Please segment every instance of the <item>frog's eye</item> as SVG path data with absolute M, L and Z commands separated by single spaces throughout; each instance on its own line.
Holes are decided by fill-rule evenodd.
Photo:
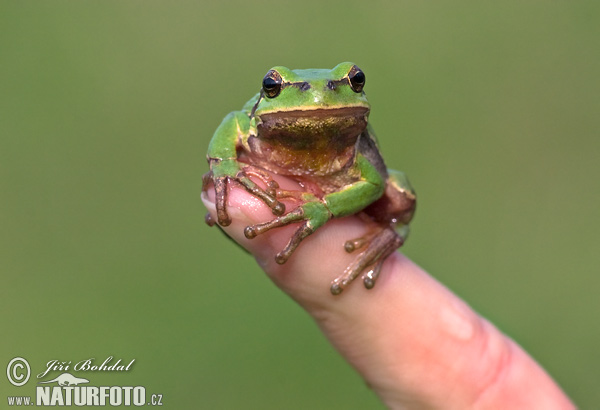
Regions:
M 356 66 L 354 66 L 349 73 L 348 76 L 352 89 L 357 93 L 362 92 L 366 79 L 364 72 Z
M 269 98 L 274 98 L 280 93 L 282 86 L 283 81 L 281 76 L 276 70 L 270 70 L 263 79 L 262 86 L 265 95 Z

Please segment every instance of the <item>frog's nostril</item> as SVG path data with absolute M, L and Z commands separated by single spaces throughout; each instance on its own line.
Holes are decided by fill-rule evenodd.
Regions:
M 331 90 L 335 90 L 336 88 L 336 83 L 333 81 L 329 80 L 327 84 L 327 87 Z
M 305 91 L 311 88 L 310 84 L 307 82 L 303 82 L 300 87 L 301 91 Z

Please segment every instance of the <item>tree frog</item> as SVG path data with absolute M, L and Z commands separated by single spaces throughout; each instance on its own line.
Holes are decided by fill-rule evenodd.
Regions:
M 208 148 L 207 158 L 210 170 L 203 178 L 203 191 L 215 186 L 217 221 L 208 215 L 207 224 L 226 226 L 232 223 L 227 211 L 228 187 L 235 182 L 269 206 L 275 216 L 272 220 L 245 228 L 244 235 L 250 239 L 278 227 L 296 223 L 297 228 L 284 248 L 275 257 L 276 263 L 285 264 L 302 241 L 331 219 L 356 214 L 370 222 L 371 230 L 364 237 L 350 239 L 343 245 L 346 252 L 360 252 L 341 275 L 332 281 L 330 290 L 333 295 L 339 294 L 360 274 L 367 290 L 374 286 L 385 259 L 405 242 L 409 231 L 408 225 L 415 211 L 416 196 L 404 173 L 386 168 L 373 130 L 368 121 L 370 106 L 364 90 L 366 76 L 354 63 L 344 62 L 331 69 L 315 69 L 293 70 L 280 66 L 271 68 L 263 78 L 260 92 L 250 99 L 241 110 L 229 113 L 216 130 Z M 272 173 L 286 176 L 296 180 L 306 191 L 283 191 L 271 177 Z M 297 206 L 287 213 L 281 199 L 294 199 Z

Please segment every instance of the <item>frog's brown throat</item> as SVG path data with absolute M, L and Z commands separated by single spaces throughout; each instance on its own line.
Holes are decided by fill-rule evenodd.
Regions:
M 344 108 L 281 111 L 263 114 L 257 117 L 257 135 L 249 138 L 250 151 L 257 162 L 277 173 L 297 175 L 329 175 L 338 171 L 354 158 L 354 147 L 359 136 L 366 128 L 369 109 L 365 107 L 342 107 Z

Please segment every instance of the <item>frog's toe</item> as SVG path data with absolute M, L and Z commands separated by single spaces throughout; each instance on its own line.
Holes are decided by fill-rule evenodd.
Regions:
M 208 211 L 205 216 L 205 223 L 210 227 L 214 226 L 216 223 L 216 222 L 212 216 Z
M 331 284 L 330 290 L 333 295 L 339 295 L 343 290 L 343 289 L 339 283 L 335 281 Z
M 282 202 L 276 201 L 275 202 L 271 209 L 272 209 L 273 214 L 277 215 L 279 216 L 284 214 L 286 209 L 284 204 Z
M 344 246 L 345 252 L 351 253 L 355 251 L 364 247 L 371 242 L 376 235 L 380 233 L 381 229 L 379 226 L 375 229 L 373 229 L 364 235 L 358 238 L 352 239 L 345 242 Z
M 372 268 L 363 275 L 363 281 L 365 288 L 369 289 L 373 288 L 378 277 L 381 271 L 381 268 L 383 264 L 384 260 L 381 260 L 375 264 Z
M 251 239 L 274 228 L 283 226 L 303 220 L 305 216 L 304 210 L 301 208 L 297 208 L 286 215 L 275 218 L 270 221 L 254 225 L 248 226 L 244 229 L 244 234 L 246 238 Z M 302 241 L 306 237 L 313 233 L 315 229 L 311 225 L 309 220 L 304 220 L 304 221 L 291 237 L 282 251 L 275 256 L 275 261 L 279 264 L 285 263 Z
M 254 227 L 256 226 L 247 226 L 244 230 L 244 234 L 247 239 L 254 239 L 258 234 L 257 229 Z
M 354 279 L 367 269 L 369 269 L 363 276 L 363 283 L 367 289 L 373 288 L 380 273 L 382 264 L 388 256 L 403 244 L 403 238 L 396 233 L 391 227 L 386 227 L 366 241 L 365 244 L 360 243 L 362 247 L 367 245 L 366 249 L 346 268 L 343 274 L 332 282 L 330 290 L 332 294 L 337 295 L 341 293 Z M 353 241 L 348 241 L 352 244 Z
M 346 252 L 351 253 L 358 249 L 364 247 L 367 242 L 367 239 L 363 237 L 359 238 L 346 241 L 344 245 L 344 248 Z
M 282 264 L 286 262 L 294 251 L 302 241 L 305 238 L 314 232 L 314 231 L 309 225 L 308 221 L 305 221 L 294 233 L 283 250 L 276 255 L 275 260 L 278 264 Z
M 272 177 L 268 172 L 261 168 L 251 165 L 245 165 L 242 171 L 246 174 L 244 175 L 252 176 L 259 179 L 265 184 L 267 188 L 265 189 L 266 193 L 273 197 L 276 197 L 276 192 L 279 187 L 279 185 Z
M 226 210 L 227 196 L 227 183 L 228 185 L 227 177 L 219 177 L 215 178 L 213 172 L 209 171 L 202 176 L 202 191 L 206 192 L 211 184 L 214 185 L 215 195 L 215 205 L 217 213 L 217 222 L 208 212 L 205 216 L 205 220 L 206 224 L 212 227 L 218 222 L 221 226 L 227 226 L 232 222 Z
M 210 183 L 212 183 L 213 179 L 213 175 L 212 171 L 210 171 L 202 175 L 202 192 L 206 192 Z
M 218 220 L 219 225 L 225 227 L 229 226 L 230 225 L 232 221 L 228 214 L 224 209 L 223 212 L 226 215 L 219 215 Z
M 279 185 L 274 181 L 269 181 L 267 184 L 267 189 L 263 190 L 260 186 L 252 182 L 245 171 L 240 170 L 236 176 L 237 181 L 250 193 L 264 202 L 272 211 L 276 215 L 283 215 L 285 212 L 285 205 L 276 199 L 276 192 Z
M 217 214 L 217 219 L 218 223 L 222 226 L 227 226 L 231 224 L 231 219 L 226 209 L 227 199 L 228 194 L 227 185 L 227 178 L 225 177 L 214 178 L 215 194 L 215 203 Z
M 247 226 L 244 231 L 246 238 L 251 239 L 255 238 L 258 235 L 266 232 L 274 228 L 281 227 L 300 220 L 304 219 L 304 212 L 301 207 L 296 209 L 283 216 L 280 216 L 269 221 L 255 225 Z
M 266 190 L 265 190 L 267 194 L 273 197 L 276 197 L 277 193 L 277 189 L 279 189 L 279 185 L 276 181 L 272 180 L 273 181 L 270 181 L 266 184 L 267 186 Z

